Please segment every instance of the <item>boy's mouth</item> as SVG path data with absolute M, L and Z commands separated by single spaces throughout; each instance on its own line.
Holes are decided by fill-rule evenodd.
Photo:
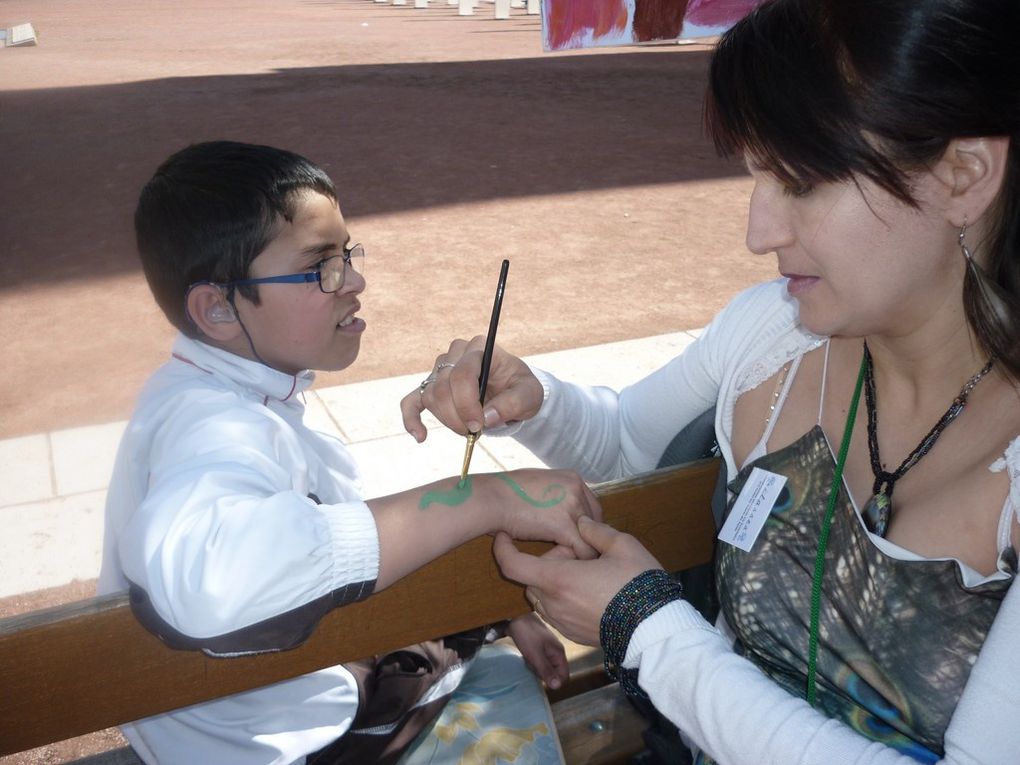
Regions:
M 355 302 L 349 313 L 340 320 L 336 325 L 338 329 L 343 329 L 351 327 L 360 321 L 357 316 L 357 313 L 361 307 L 360 303 Z

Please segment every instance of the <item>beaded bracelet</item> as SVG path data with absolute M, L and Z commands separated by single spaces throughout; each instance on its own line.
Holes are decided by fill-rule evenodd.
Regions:
M 604 663 L 607 674 L 618 682 L 628 694 L 648 698 L 637 684 L 637 671 L 624 669 L 622 665 L 633 633 L 643 620 L 663 606 L 682 597 L 682 588 L 679 582 L 663 569 L 651 569 L 640 574 L 631 580 L 612 598 L 602 616 L 600 623 L 600 640 L 604 653 Z

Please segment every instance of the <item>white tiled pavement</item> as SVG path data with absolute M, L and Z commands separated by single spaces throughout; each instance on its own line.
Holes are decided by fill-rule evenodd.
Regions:
M 103 513 L 107 485 L 120 436 L 126 423 L 122 422 L 63 430 L 0 441 L 0 597 L 66 584 L 75 579 L 92 579 L 98 575 L 101 553 Z M 423 373 L 313 390 L 307 394 L 307 408 L 314 427 L 338 436 L 348 445 L 362 467 L 367 497 L 378 496 L 420 485 L 457 472 L 463 455 L 463 440 L 428 418 L 429 439 L 421 446 L 403 431 L 398 405 L 399 399 L 421 381 Z M 691 331 L 532 356 L 526 360 L 562 378 L 619 389 L 649 373 L 679 353 L 698 333 Z M 471 470 L 485 472 L 541 465 L 540 461 L 512 439 L 482 438 L 476 447 Z

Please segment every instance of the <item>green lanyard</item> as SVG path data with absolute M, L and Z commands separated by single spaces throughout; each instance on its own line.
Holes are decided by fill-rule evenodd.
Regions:
M 868 367 L 868 362 L 866 354 L 862 359 L 854 393 L 851 402 L 836 465 L 825 514 L 819 536 L 813 575 L 810 610 L 810 626 L 808 650 L 807 687 L 807 700 L 813 707 L 816 702 L 817 692 L 816 681 L 821 592 L 825 563 L 825 556 L 829 534 L 846 461 L 863 383 Z

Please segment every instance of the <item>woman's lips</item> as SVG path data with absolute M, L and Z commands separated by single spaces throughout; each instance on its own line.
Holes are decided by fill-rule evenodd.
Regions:
M 782 274 L 787 280 L 787 292 L 792 296 L 796 296 L 804 293 L 816 284 L 820 279 L 815 276 L 809 276 L 797 274 Z

